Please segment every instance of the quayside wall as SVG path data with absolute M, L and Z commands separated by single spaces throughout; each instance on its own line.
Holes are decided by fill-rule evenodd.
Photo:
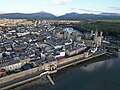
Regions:
M 19 78 L 32 74 L 36 73 L 37 71 L 41 71 L 43 69 L 41 67 L 38 67 L 28 70 L 17 73 L 7 76 L 0 78 L 0 84 L 3 83 L 14 80 L 18 78 Z
M 106 51 L 102 51 L 104 52 L 97 53 L 96 55 L 91 56 L 87 58 L 83 58 L 84 56 L 84 54 L 77 55 L 67 58 L 65 58 L 61 60 L 55 61 L 57 62 L 57 66 L 61 66 L 56 68 L 58 69 L 56 70 L 59 70 L 70 66 L 73 65 L 86 61 L 99 56 L 106 54 Z M 28 70 L 24 71 L 18 73 L 3 77 L 4 78 L 0 78 L 0 90 L 4 90 L 1 88 L 5 88 L 5 87 L 2 87 L 1 84 L 4 84 L 8 82 L 13 81 L 20 78 L 25 77 L 25 76 L 34 74 L 39 72 L 39 73 L 45 70 L 44 69 L 43 67 L 45 67 L 41 65 L 41 66 Z M 24 84 L 26 80 L 27 82 L 26 83 L 30 80 L 31 82 L 31 80 L 39 78 L 38 76 L 33 76 L 35 77 L 28 78 L 28 81 L 27 79 L 20 81 L 19 81 L 16 83 L 14 84 L 18 85 L 21 84 L 19 85 L 23 84 L 20 82 L 24 82 Z M 7 87 L 9 87 L 9 85 L 6 87 L 8 89 Z M 14 86 L 12 85 L 10 85 L 10 86 Z M 69 63 L 70 62 L 72 63 Z

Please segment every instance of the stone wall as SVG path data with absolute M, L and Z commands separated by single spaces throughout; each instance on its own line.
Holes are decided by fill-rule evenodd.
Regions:
M 0 84 L 3 83 L 10 81 L 15 79 L 20 78 L 24 76 L 29 74 L 36 73 L 38 70 L 39 69 L 39 71 L 43 69 L 42 68 L 41 66 L 40 68 L 38 67 L 36 68 L 35 68 L 28 70 L 24 71 L 14 74 L 0 78 Z
M 57 62 L 55 61 L 51 61 L 53 62 L 46 63 L 43 65 L 43 69 L 47 71 L 47 70 L 52 71 L 50 70 L 55 70 L 57 67 Z
M 76 59 L 79 59 L 84 57 L 84 54 L 79 54 L 81 55 L 78 55 L 67 58 L 60 60 L 57 61 L 57 65 L 59 65 L 72 61 Z
M 24 71 L 14 74 L 0 78 L 0 84 L 3 83 L 10 81 L 15 79 L 20 78 L 26 75 L 36 73 L 37 71 L 41 71 L 41 70 L 45 69 L 45 65 L 42 66 L 41 66 L 28 70 Z M 84 54 L 79 54 L 81 55 L 78 55 L 67 58 L 60 60 L 59 59 L 56 63 L 56 61 L 50 63 L 56 64 L 54 65 L 57 67 L 56 65 L 60 65 L 74 60 L 77 59 L 83 58 L 84 56 Z

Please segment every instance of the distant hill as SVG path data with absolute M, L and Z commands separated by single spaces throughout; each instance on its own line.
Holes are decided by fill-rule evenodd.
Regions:
M 64 15 L 63 15 L 57 18 L 62 19 L 120 19 L 120 14 L 114 13 L 108 13 L 94 14 L 84 14 L 72 13 L 68 13 Z
M 98 15 L 110 16 L 120 16 L 120 13 L 102 13 Z
M 50 13 L 42 12 L 37 12 L 39 13 L 35 13 L 29 14 L 30 17 L 35 18 L 48 19 L 52 19 L 56 18 L 56 16 Z
M 50 13 L 43 12 L 39 12 L 37 13 L 24 14 L 22 13 L 12 13 L 0 14 L 0 18 L 20 18 L 33 19 L 31 18 L 38 19 L 36 18 L 41 19 L 55 19 L 56 17 L 56 16 Z
M 28 14 L 20 13 L 12 13 L 0 14 L 0 18 L 11 18 L 16 19 L 14 18 L 24 19 L 22 18 L 27 19 L 70 19 L 74 20 L 85 19 L 120 19 L 120 14 L 118 13 L 108 13 L 94 14 L 83 14 L 75 13 L 75 12 L 64 14 L 66 15 L 58 16 L 58 17 L 50 13 L 44 12 L 40 12 L 36 13 L 32 13 Z
M 80 14 L 76 13 L 72 12 L 74 13 L 68 13 L 64 15 L 58 17 L 58 19 L 80 19 L 93 18 L 97 16 L 93 14 Z

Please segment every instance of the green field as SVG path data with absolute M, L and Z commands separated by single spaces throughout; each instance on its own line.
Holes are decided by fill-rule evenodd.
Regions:
M 108 35 L 118 37 L 120 37 L 120 20 L 98 20 L 100 21 L 96 21 L 93 23 L 85 24 L 81 25 L 80 23 L 75 25 L 77 27 L 82 30 L 86 31 L 95 30 L 97 29 L 99 31 L 103 31 L 104 33 L 104 35 Z

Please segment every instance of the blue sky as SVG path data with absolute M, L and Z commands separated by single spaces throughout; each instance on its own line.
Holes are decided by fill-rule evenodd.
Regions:
M 108 12 L 119 13 L 120 11 L 120 0 L 1 0 L 0 3 L 0 13 L 17 13 L 15 12 L 24 13 L 31 13 L 43 11 L 54 14 L 55 15 L 62 15 L 66 13 L 74 12 L 81 13 L 95 13 Z

